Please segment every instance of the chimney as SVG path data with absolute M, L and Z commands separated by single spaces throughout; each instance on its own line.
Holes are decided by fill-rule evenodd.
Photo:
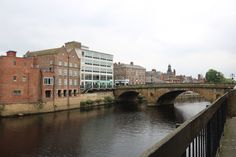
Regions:
M 134 65 L 133 62 L 130 62 L 130 65 Z
M 72 49 L 77 48 L 81 49 L 81 43 L 80 42 L 72 41 L 70 42 L 65 43 L 65 49 L 66 47 L 67 51 L 71 51 Z
M 7 56 L 16 57 L 16 51 L 9 50 L 7 53 L 6 51 L 7 55 Z
M 118 62 L 118 65 L 120 65 L 120 62 Z

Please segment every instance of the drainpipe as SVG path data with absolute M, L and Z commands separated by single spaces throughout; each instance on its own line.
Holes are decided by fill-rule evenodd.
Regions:
M 68 110 L 70 105 L 69 100 L 69 53 L 66 49 L 67 55 L 67 102 Z

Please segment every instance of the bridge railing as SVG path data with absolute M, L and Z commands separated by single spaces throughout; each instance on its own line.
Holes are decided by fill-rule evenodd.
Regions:
M 214 102 L 214 103 L 198 114 L 194 117 L 182 124 L 169 135 L 158 143 L 143 153 L 140 157 L 215 157 L 223 130 L 226 119 L 227 113 L 227 101 L 228 93 L 222 97 Z

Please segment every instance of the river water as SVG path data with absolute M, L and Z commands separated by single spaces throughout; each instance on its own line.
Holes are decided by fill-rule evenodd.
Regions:
M 54 113 L 28 116 L 17 118 L 8 118 L 0 119 L 0 156 L 5 157 L 137 157 L 148 148 L 162 139 L 176 127 L 176 122 L 182 122 L 196 114 L 210 103 L 206 102 L 187 102 L 185 103 L 177 103 L 174 108 L 159 108 L 142 106 L 131 108 L 123 108 L 124 104 L 109 108 L 102 108 L 87 112 L 82 112 L 79 110 L 73 110 Z

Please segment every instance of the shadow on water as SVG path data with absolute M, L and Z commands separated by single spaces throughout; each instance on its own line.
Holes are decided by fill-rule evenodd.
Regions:
M 114 111 L 119 113 L 120 112 L 133 112 L 140 111 L 143 105 L 144 104 L 142 104 L 135 102 L 119 102 L 117 103 L 116 103 Z

